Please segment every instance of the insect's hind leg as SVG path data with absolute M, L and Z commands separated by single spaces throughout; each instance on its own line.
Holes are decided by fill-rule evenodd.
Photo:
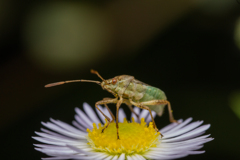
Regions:
M 154 129 L 158 132 L 159 132 L 159 131 L 156 126 L 154 119 L 152 115 L 152 113 L 149 107 L 146 106 L 141 103 L 137 103 L 132 101 L 131 99 L 130 102 L 130 103 L 142 109 L 148 110 L 150 114 L 153 124 Z
M 95 106 L 100 112 L 107 120 L 108 122 L 106 126 L 102 129 L 102 132 L 104 132 L 104 131 L 112 121 L 114 121 L 115 117 L 114 116 L 110 110 L 107 105 L 109 103 L 117 103 L 118 99 L 116 98 L 113 99 L 107 98 L 104 99 L 95 103 Z M 103 113 L 99 108 L 98 105 L 102 105 L 100 104 L 104 104 L 107 108 L 111 115 L 113 119 L 111 122 L 110 119 L 110 118 Z
M 169 114 L 169 118 L 170 122 L 174 123 L 173 122 L 179 123 L 177 121 L 177 120 L 174 119 L 172 112 L 171 106 L 169 101 L 165 100 L 150 100 L 152 101 L 141 102 L 142 105 L 155 105 L 166 104 L 168 107 Z

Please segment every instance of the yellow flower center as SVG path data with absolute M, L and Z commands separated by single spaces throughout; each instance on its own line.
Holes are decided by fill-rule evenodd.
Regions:
M 124 153 L 127 155 L 131 155 L 136 153 L 141 154 L 148 150 L 149 150 L 150 147 L 157 147 L 155 146 L 161 142 L 159 140 L 161 136 L 159 132 L 156 132 L 151 121 L 149 124 L 149 126 L 147 126 L 145 121 L 143 117 L 140 123 L 135 122 L 133 118 L 132 122 L 128 122 L 125 118 L 123 123 L 119 123 L 119 138 L 121 139 L 117 139 L 117 135 L 116 124 L 114 123 L 110 123 L 108 127 L 107 127 L 102 134 L 102 130 L 107 124 L 106 122 L 104 126 L 102 126 L 99 122 L 98 126 L 98 129 L 95 123 L 93 123 L 93 130 L 91 130 L 87 129 L 88 135 L 87 140 L 88 138 L 89 143 L 88 144 L 96 151 L 103 152 L 107 152 L 108 154 L 112 154 L 114 155 Z

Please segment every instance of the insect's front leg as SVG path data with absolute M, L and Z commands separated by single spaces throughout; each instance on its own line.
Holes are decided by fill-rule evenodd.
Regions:
M 111 122 L 109 117 L 108 117 L 99 109 L 98 105 L 104 104 L 105 105 L 112 116 L 113 119 L 115 119 L 115 118 L 110 110 L 107 106 L 108 103 L 117 103 L 118 102 L 118 98 L 117 97 L 112 99 L 110 98 L 106 98 L 100 101 L 96 102 L 95 106 L 100 112 L 107 120 L 108 122 L 106 126 L 106 127 L 103 128 L 102 132 L 104 132 L 104 129 L 107 128 L 110 123 Z
M 119 99 L 116 106 L 117 109 L 116 114 L 116 121 L 117 135 L 117 139 L 119 139 L 119 131 L 118 120 L 119 110 L 121 103 L 122 105 L 123 100 L 122 96 L 119 96 Z
M 166 104 L 168 107 L 169 114 L 169 118 L 170 122 L 174 122 L 178 123 L 177 120 L 174 119 L 172 112 L 171 106 L 169 101 L 165 100 L 150 100 L 152 101 L 141 102 L 141 104 L 146 105 L 155 105 Z
M 142 109 L 148 110 L 150 114 L 153 124 L 154 129 L 158 132 L 159 132 L 159 131 L 156 126 L 154 119 L 152 115 L 152 113 L 149 107 L 145 106 L 143 103 L 143 102 L 138 103 L 140 102 L 133 102 L 130 98 L 129 102 L 130 100 L 130 103 Z
M 105 108 L 106 107 L 112 118 L 112 119 L 110 123 L 114 121 L 115 119 L 115 117 L 109 108 L 107 104 L 104 104 Z M 113 98 L 103 98 L 103 100 L 108 100 Z

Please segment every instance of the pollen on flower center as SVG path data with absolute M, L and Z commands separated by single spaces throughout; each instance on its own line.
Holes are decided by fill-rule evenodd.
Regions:
M 120 139 L 117 139 L 116 123 L 110 123 L 110 125 L 105 129 L 103 133 L 102 134 L 102 130 L 106 124 L 103 127 L 99 122 L 98 129 L 95 123 L 93 123 L 93 129 L 91 130 L 87 129 L 88 135 L 87 140 L 88 138 L 89 143 L 88 143 L 94 150 L 102 152 L 106 152 L 110 154 L 119 154 L 124 153 L 127 155 L 129 155 L 137 153 L 142 153 L 146 151 L 151 147 L 157 147 L 155 146 L 161 142 L 159 140 L 161 136 L 159 132 L 156 132 L 151 121 L 149 124 L 149 126 L 147 126 L 145 121 L 143 117 L 140 122 L 142 123 L 137 123 L 132 120 L 134 122 L 128 122 L 125 118 L 123 123 L 119 123 L 119 135 Z

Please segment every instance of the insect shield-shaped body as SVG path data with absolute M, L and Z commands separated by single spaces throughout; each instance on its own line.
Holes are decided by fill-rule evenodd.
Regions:
M 116 103 L 117 110 L 116 115 L 117 140 L 119 139 L 118 122 L 118 114 L 119 108 L 122 103 L 125 103 L 136 116 L 139 117 L 132 108 L 132 104 L 140 108 L 148 110 L 151 116 L 154 128 L 158 132 L 154 119 L 152 115 L 151 110 L 155 111 L 161 117 L 165 105 L 169 105 L 168 106 L 170 122 L 176 122 L 173 117 L 171 108 L 170 103 L 166 99 L 165 93 L 159 89 L 146 84 L 136 79 L 132 76 L 126 75 L 117 76 L 111 79 L 105 80 L 101 77 L 97 71 L 91 70 L 91 73 L 95 74 L 102 79 L 102 82 L 89 80 L 75 80 L 58 82 L 49 84 L 44 87 L 50 87 L 67 83 L 76 82 L 91 82 L 99 84 L 105 90 L 113 94 L 116 98 L 105 98 L 102 100 L 95 103 L 95 107 L 99 110 L 108 121 L 107 125 L 103 130 L 107 128 L 109 124 L 115 120 L 115 117 L 110 110 L 106 104 L 112 103 Z M 105 105 L 111 115 L 112 120 L 108 117 L 99 109 L 98 105 L 102 105 L 101 104 Z
M 111 79 L 106 80 L 101 83 L 102 88 L 110 92 L 114 95 L 122 96 L 125 101 L 123 102 L 129 103 L 131 104 L 129 100 L 131 100 L 136 103 L 143 102 L 145 102 L 153 100 L 161 100 L 165 101 L 167 99 L 165 93 L 161 90 L 157 88 L 144 83 L 138 80 L 134 79 L 134 77 L 133 76 L 125 75 L 120 75 L 122 76 L 117 76 Z M 147 106 L 153 111 L 154 111 L 160 116 L 162 115 L 163 111 L 164 108 L 167 103 L 163 103 L 165 104 L 153 105 L 145 105 Z

